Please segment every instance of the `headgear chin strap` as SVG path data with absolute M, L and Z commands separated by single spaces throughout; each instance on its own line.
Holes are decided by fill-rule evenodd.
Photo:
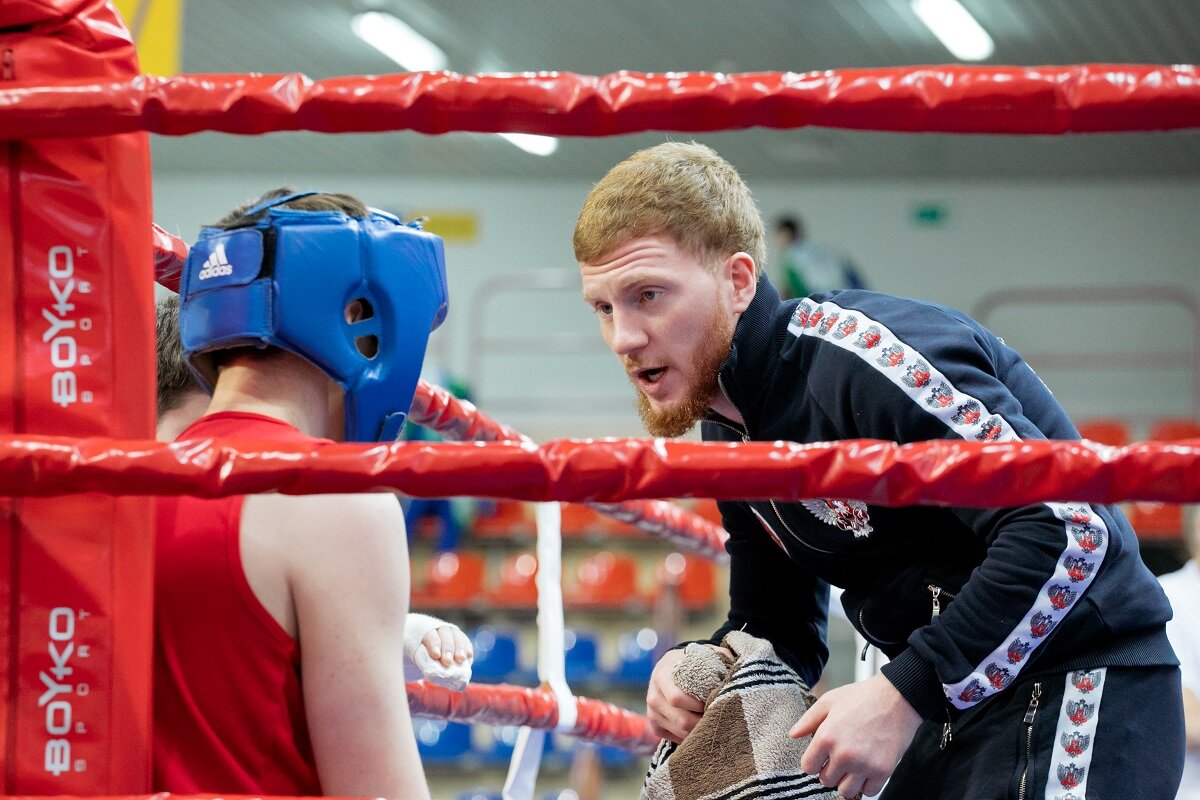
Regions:
M 363 219 L 332 211 L 300 211 L 280 206 L 309 192 L 271 199 L 247 211 L 247 217 L 267 209 L 267 216 L 250 226 L 233 229 L 205 228 L 187 258 L 180 289 L 180 327 L 185 356 L 196 377 L 211 390 L 217 379 L 211 352 L 240 347 L 277 347 L 307 359 L 345 389 L 345 441 L 383 441 L 397 438 L 412 402 L 429 335 L 444 319 L 448 304 L 442 239 L 412 224 L 404 225 L 395 216 L 374 209 Z M 347 311 L 356 303 L 361 313 L 348 322 Z

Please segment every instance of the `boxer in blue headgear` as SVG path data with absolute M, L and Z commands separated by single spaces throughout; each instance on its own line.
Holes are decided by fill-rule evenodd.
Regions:
M 381 492 L 349 495 L 160 498 L 155 558 L 154 789 L 179 793 L 428 798 L 402 677 L 410 576 L 403 516 L 395 495 Z M 371 441 L 395 438 L 411 403 L 428 337 L 446 312 L 446 290 L 441 240 L 347 196 L 278 190 L 207 228 L 191 252 L 181 286 L 180 332 L 192 368 L 213 393 L 203 415 L 178 435 L 179 440 L 237 439 L 318 448 L 334 440 Z M 453 660 L 461 665 L 470 654 L 456 646 Z
M 442 239 L 384 212 L 368 208 L 365 216 L 355 217 L 338 210 L 298 210 L 287 205 L 318 194 L 306 192 L 271 197 L 239 213 L 233 223 L 204 229 L 189 255 L 181 283 L 181 336 L 188 361 L 201 383 L 211 390 L 217 376 L 212 352 L 242 347 L 277 347 L 303 357 L 336 381 L 345 391 L 345 440 L 350 441 L 394 440 L 401 430 L 414 394 L 429 335 L 443 320 L 448 306 Z

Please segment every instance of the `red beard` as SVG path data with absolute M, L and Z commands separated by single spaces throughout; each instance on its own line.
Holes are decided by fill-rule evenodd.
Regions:
M 696 368 L 694 381 L 687 389 L 684 398 L 674 406 L 655 409 L 646 395 L 638 388 L 636 400 L 638 413 L 647 432 L 653 436 L 673 438 L 686 434 L 708 412 L 711 402 L 719 390 L 718 377 L 720 367 L 731 351 L 733 327 L 728 318 L 718 309 L 705 331 L 692 361 Z

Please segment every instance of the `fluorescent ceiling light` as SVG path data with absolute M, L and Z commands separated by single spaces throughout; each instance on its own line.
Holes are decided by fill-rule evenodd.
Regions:
M 558 144 L 558 138 L 548 136 L 518 133 L 499 133 L 500 136 L 519 148 L 534 155 L 543 156 L 549 156 L 557 150 Z
M 956 0 L 911 0 L 912 10 L 925 25 L 957 59 L 965 61 L 983 61 L 994 53 L 994 42 L 990 36 L 967 10 Z
M 351 25 L 353 33 L 410 72 L 435 71 L 444 69 L 447 64 L 447 56 L 443 50 L 394 15 L 382 12 L 373 11 L 357 14 L 352 18 Z

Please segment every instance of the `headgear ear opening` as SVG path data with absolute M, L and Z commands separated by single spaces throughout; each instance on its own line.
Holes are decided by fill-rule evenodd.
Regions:
M 211 387 L 216 378 L 207 354 L 238 346 L 275 346 L 307 359 L 345 390 L 346 441 L 378 441 L 396 438 L 403 424 L 416 389 L 429 335 L 444 319 L 448 306 L 443 240 L 415 225 L 404 225 L 394 216 L 374 209 L 363 219 L 332 211 L 301 211 L 280 206 L 312 191 L 271 199 L 246 211 L 247 217 L 267 209 L 267 215 L 249 227 L 230 229 L 206 228 L 188 256 L 180 289 L 180 324 L 185 356 L 200 381 Z

